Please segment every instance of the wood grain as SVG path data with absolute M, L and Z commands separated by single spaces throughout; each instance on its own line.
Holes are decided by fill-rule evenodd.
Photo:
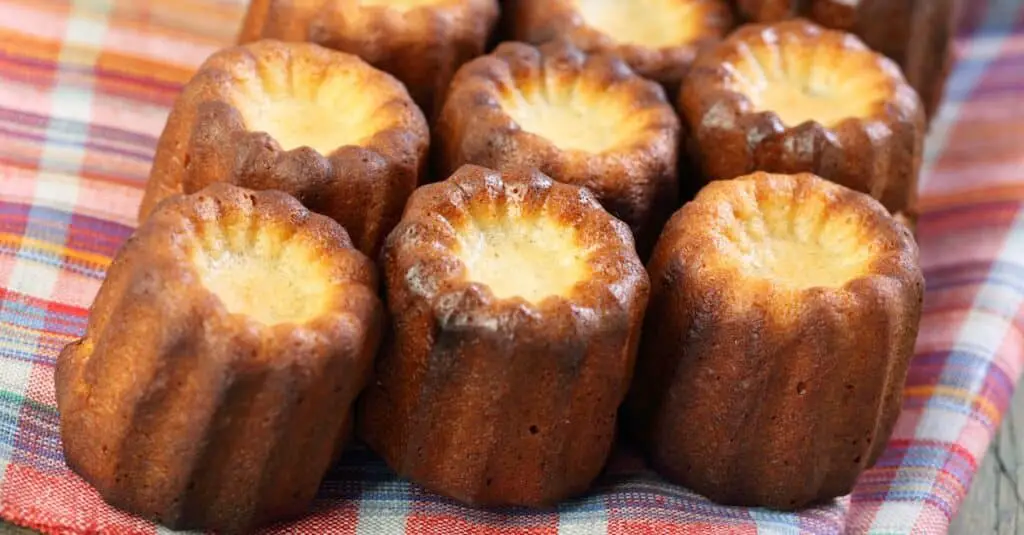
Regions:
M 968 495 L 950 529 L 950 535 L 1024 534 L 1024 448 L 1024 389 L 1017 389 L 1010 410 L 1004 417 L 1000 431 L 990 447 L 973 481 Z

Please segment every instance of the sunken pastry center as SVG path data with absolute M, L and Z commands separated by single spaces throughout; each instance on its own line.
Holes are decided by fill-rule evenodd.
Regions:
M 768 201 L 761 209 L 740 217 L 731 236 L 740 253 L 739 264 L 750 276 L 769 280 L 786 287 L 799 290 L 817 287 L 837 288 L 870 272 L 873 259 L 871 248 L 857 217 L 846 217 L 840 213 L 831 213 L 824 203 L 810 200 L 799 206 L 792 206 L 793 200 Z
M 542 90 L 533 84 L 527 84 L 503 94 L 500 102 L 503 110 L 522 130 L 546 139 L 559 149 L 580 151 L 598 154 L 623 146 L 638 135 L 640 128 L 636 110 L 630 116 L 627 100 L 629 96 L 615 93 L 601 93 L 583 86 L 577 91 L 572 87 L 559 87 L 552 91 L 546 88 Z M 577 85 L 586 86 L 585 82 L 580 81 Z
M 254 233 L 248 228 L 207 229 L 201 237 L 202 245 L 194 249 L 192 260 L 204 287 L 219 298 L 229 313 L 248 316 L 267 325 L 286 323 L 304 324 L 315 318 L 328 308 L 331 290 L 327 277 L 313 252 L 298 239 L 288 237 L 289 233 L 268 228 L 260 229 Z
M 749 46 L 750 53 L 737 62 L 737 69 L 731 74 L 738 80 L 738 89 L 748 97 L 755 112 L 775 111 L 784 125 L 791 127 L 810 121 L 815 121 L 826 127 L 833 127 L 847 118 L 866 118 L 875 114 L 881 102 L 886 96 L 884 74 L 871 63 L 869 53 L 857 51 L 845 53 L 837 50 L 818 51 L 811 43 L 789 43 L 784 45 L 764 44 Z
M 627 44 L 658 48 L 685 45 L 694 40 L 702 32 L 701 5 L 706 0 L 573 0 L 577 11 L 585 24 L 622 44 Z
M 484 217 L 459 230 L 460 245 L 459 256 L 466 268 L 466 279 L 488 286 L 495 297 L 501 299 L 518 296 L 532 303 L 538 303 L 550 296 L 568 296 L 576 284 L 589 277 L 589 268 L 583 251 L 579 248 L 575 229 L 542 216 L 508 217 Z
M 816 88 L 808 84 L 779 78 L 757 93 L 754 102 L 759 111 L 774 111 L 786 126 L 795 126 L 808 121 L 816 121 L 827 127 L 831 127 L 850 117 L 865 117 L 871 115 L 874 105 L 873 101 L 860 98 L 852 98 L 844 92 L 833 92 L 826 88 Z
M 364 144 L 376 133 L 388 127 L 393 118 L 380 109 L 391 95 L 372 86 L 372 81 L 357 69 L 328 69 L 292 60 L 289 65 L 279 70 L 266 67 L 247 84 L 242 84 L 234 101 L 247 129 L 256 132 L 265 132 L 276 140 L 284 151 L 307 146 L 327 156 L 342 146 Z

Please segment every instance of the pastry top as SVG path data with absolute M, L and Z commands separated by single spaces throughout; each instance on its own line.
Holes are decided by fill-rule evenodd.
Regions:
M 585 53 L 567 41 L 555 40 L 538 47 L 518 42 L 503 43 L 491 54 L 474 59 L 462 67 L 453 81 L 435 129 L 442 173 L 451 173 L 466 163 L 497 169 L 533 167 L 561 182 L 589 188 L 608 211 L 631 226 L 643 256 L 649 252 L 664 221 L 677 206 L 677 168 L 680 122 L 661 86 L 634 73 L 622 59 L 607 53 Z
M 611 312 L 629 309 L 640 294 L 645 301 L 649 279 L 634 249 L 632 236 L 627 226 L 607 213 L 588 190 L 556 182 L 536 171 L 516 168 L 502 173 L 467 164 L 446 181 L 421 187 L 411 197 L 402 221 L 389 237 L 383 253 L 391 309 L 405 309 L 415 302 L 427 301 L 447 321 L 479 322 L 500 318 L 573 315 L 585 309 Z
M 731 11 L 727 0 L 637 0 L 627 1 L 589 0 L 519 0 L 515 15 L 515 38 L 528 42 L 541 43 L 559 37 L 564 37 L 585 51 L 609 51 L 622 56 L 641 75 L 665 83 L 678 83 L 701 46 L 721 39 L 732 26 Z
M 398 77 L 431 120 L 447 85 L 458 66 L 470 58 L 482 53 L 488 36 L 498 19 L 499 6 L 496 0 L 251 0 L 239 38 L 242 43 L 268 38 L 292 42 L 313 42 L 333 49 L 356 54 L 371 64 Z
M 334 51 L 313 44 L 261 41 L 242 47 L 230 48 L 214 55 L 203 64 L 192 90 L 205 96 L 203 100 L 226 103 L 237 112 L 243 127 L 255 137 L 264 132 L 286 152 L 305 146 L 327 156 L 345 145 L 377 146 L 402 142 L 406 131 L 418 132 L 426 128 L 421 115 L 409 103 L 406 89 L 390 75 L 372 67 L 357 56 Z
M 371 260 L 354 248 L 345 230 L 330 218 L 310 212 L 291 196 L 277 191 L 252 191 L 219 182 L 197 193 L 170 197 L 141 225 L 132 238 L 132 250 L 138 252 L 133 261 L 137 272 L 114 284 L 128 283 L 128 292 L 161 292 L 173 294 L 173 302 L 163 313 L 167 319 L 179 314 L 218 319 L 220 324 L 242 332 L 292 333 L 298 337 L 313 336 L 312 331 L 352 329 L 352 313 L 357 318 L 371 318 L 379 304 L 376 296 L 377 276 Z M 114 310 L 99 301 L 91 316 L 92 332 L 99 332 Z
M 454 79 L 437 128 L 445 136 L 445 166 L 452 171 L 465 163 L 514 163 L 541 168 L 564 181 L 591 188 L 613 197 L 634 198 L 645 177 L 665 174 L 664 165 L 674 166 L 674 155 L 678 141 L 679 121 L 660 86 L 633 73 L 621 59 L 605 54 L 587 55 L 567 42 L 554 41 L 537 48 L 523 43 L 503 43 L 490 55 L 479 57 L 463 66 Z
M 203 173 L 184 173 L 191 160 L 217 159 L 211 151 L 223 151 L 223 147 L 211 146 L 227 140 L 235 153 L 255 156 L 253 161 L 233 162 L 236 174 L 258 176 L 268 167 L 273 167 L 272 176 L 248 180 L 246 185 L 254 189 L 277 189 L 295 191 L 323 186 L 310 178 L 329 174 L 331 157 L 342 158 L 348 147 L 370 150 L 398 162 L 415 160 L 417 154 L 425 153 L 429 135 L 423 114 L 410 98 L 404 86 L 392 76 L 374 68 L 356 56 L 330 50 L 314 44 L 265 40 L 220 51 L 207 59 L 183 91 L 164 131 L 164 138 L 189 140 L 195 153 L 185 158 L 186 144 L 177 140 L 175 150 L 164 151 L 162 157 L 170 159 L 153 166 L 163 171 L 153 176 L 139 217 L 143 220 L 159 201 L 171 194 L 199 190 L 206 184 L 187 184 L 183 182 Z
M 533 144 L 564 152 L 567 158 L 581 159 L 632 151 L 657 151 L 674 142 L 673 135 L 679 129 L 679 121 L 660 86 L 637 75 L 621 60 L 612 55 L 583 53 L 580 49 L 564 41 L 553 41 L 538 47 L 516 42 L 503 43 L 491 54 L 477 58 L 462 67 L 453 82 L 445 110 L 445 127 L 457 123 L 468 129 L 460 133 L 464 142 L 473 142 L 473 135 L 504 135 L 520 138 L 510 144 Z M 500 146 L 493 149 L 515 151 L 516 147 Z
M 781 303 L 792 302 L 784 295 L 837 299 L 855 287 L 875 284 L 882 292 L 899 285 L 892 282 L 921 281 L 917 246 L 909 230 L 894 219 L 880 203 L 870 197 L 810 174 L 780 175 L 758 172 L 732 180 L 715 181 L 706 186 L 695 199 L 679 210 L 667 224 L 651 264 L 651 270 L 659 272 L 666 262 L 676 262 L 695 279 L 715 286 L 714 292 L 723 299 L 752 300 L 752 296 L 765 293 L 782 298 Z
M 726 107 L 734 114 L 759 116 L 784 128 L 792 128 L 811 120 L 826 128 L 836 128 L 846 121 L 866 121 L 875 120 L 910 121 L 921 112 L 920 100 L 904 78 L 898 66 L 888 58 L 871 50 L 856 37 L 843 31 L 827 30 L 800 18 L 767 25 L 755 24 L 744 26 L 699 57 L 686 80 L 680 98 L 683 109 L 707 111 L 704 121 L 721 121 L 722 113 L 710 113 L 711 109 Z

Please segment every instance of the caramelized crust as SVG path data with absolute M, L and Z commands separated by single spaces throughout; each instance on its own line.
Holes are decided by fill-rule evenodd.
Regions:
M 929 117 L 933 116 L 941 103 L 948 74 L 954 59 L 955 27 L 962 3 L 958 0 L 861 0 L 854 2 L 847 0 L 736 0 L 741 14 L 746 19 L 765 22 L 781 20 L 798 14 L 807 17 L 826 27 L 848 31 L 858 35 L 869 47 L 886 55 L 898 63 L 909 83 L 918 91 Z
M 728 0 L 635 0 L 627 1 L 585 0 L 515 0 L 513 34 L 517 40 L 539 44 L 558 38 L 566 39 L 586 52 L 611 52 L 624 58 L 634 70 L 643 76 L 662 83 L 674 91 L 701 47 L 720 40 L 733 26 Z
M 773 22 L 790 18 L 798 13 L 799 5 L 802 0 L 734 0 L 742 17 L 748 20 L 763 22 Z
M 398 81 L 354 56 L 307 44 L 286 44 L 270 40 L 221 50 L 204 63 L 177 100 L 160 139 L 139 217 L 143 221 L 165 197 L 178 193 L 193 193 L 214 182 L 227 182 L 255 190 L 276 189 L 293 195 L 310 209 L 341 222 L 361 251 L 375 256 L 386 235 L 400 217 L 405 201 L 417 184 L 426 160 L 429 135 L 424 117 Z
M 565 42 L 552 42 L 538 48 L 522 43 L 503 43 L 490 55 L 477 58 L 461 68 L 452 85 L 435 132 L 439 146 L 441 169 L 445 176 L 467 163 L 498 169 L 531 166 L 561 182 L 589 188 L 611 213 L 631 226 L 643 257 L 649 252 L 664 222 L 675 208 L 678 196 L 677 167 L 679 121 L 660 86 L 633 73 L 623 61 L 607 54 L 587 55 Z
M 918 329 L 924 284 L 912 235 L 871 198 L 808 174 L 787 176 L 758 173 L 734 180 L 713 182 L 670 219 L 648 266 L 653 285 L 636 375 L 623 418 L 646 449 L 654 466 L 666 477 L 724 504 L 793 509 L 849 493 L 861 471 L 872 465 L 883 450 L 900 410 L 902 390 Z
M 443 182 L 421 187 L 412 195 L 401 223 L 389 237 L 382 256 L 394 331 L 377 364 L 377 379 L 364 394 L 359 422 L 361 437 L 400 474 L 436 492 L 473 505 L 550 505 L 584 491 L 604 466 L 615 434 L 617 409 L 628 388 L 648 292 L 648 277 L 634 250 L 628 227 L 605 212 L 588 190 L 552 181 L 536 171 L 512 170 L 502 173 L 467 165 Z M 520 278 L 518 288 L 497 289 L 485 282 L 511 277 Z
M 114 259 L 92 307 L 84 338 L 67 346 L 58 357 L 55 382 L 66 463 L 113 505 L 174 528 L 244 531 L 262 523 L 303 513 L 308 507 L 328 466 L 351 432 L 351 406 L 367 379 L 380 335 L 382 310 L 373 263 L 353 247 L 343 228 L 326 217 L 311 213 L 285 193 L 252 191 L 216 183 L 196 194 L 170 198 L 137 230 Z
M 679 106 L 688 135 L 687 146 L 705 181 L 734 178 L 757 170 L 784 173 L 810 172 L 879 199 L 893 213 L 902 212 L 913 221 L 917 214 L 917 185 L 925 127 L 921 102 L 891 60 L 873 52 L 851 34 L 823 29 L 801 19 L 766 25 L 747 25 L 699 57 L 680 93 Z
M 392 74 L 403 82 L 428 119 L 432 119 L 443 99 L 445 90 L 451 78 L 461 64 L 483 53 L 490 34 L 497 22 L 500 7 L 497 0 L 252 0 L 238 40 L 243 43 L 267 38 L 293 42 L 312 42 L 337 50 L 357 55 L 376 67 Z

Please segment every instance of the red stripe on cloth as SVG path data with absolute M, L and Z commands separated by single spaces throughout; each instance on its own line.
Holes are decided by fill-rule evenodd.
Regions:
M 76 476 L 69 473 L 51 474 L 43 473 L 28 466 L 12 463 L 7 467 L 0 493 L 0 516 L 17 519 L 19 525 L 51 533 L 100 533 L 114 535 L 143 535 L 157 533 L 152 524 L 112 509 L 105 504 L 93 488 Z M 48 492 L 39 492 L 39 489 L 48 489 Z

